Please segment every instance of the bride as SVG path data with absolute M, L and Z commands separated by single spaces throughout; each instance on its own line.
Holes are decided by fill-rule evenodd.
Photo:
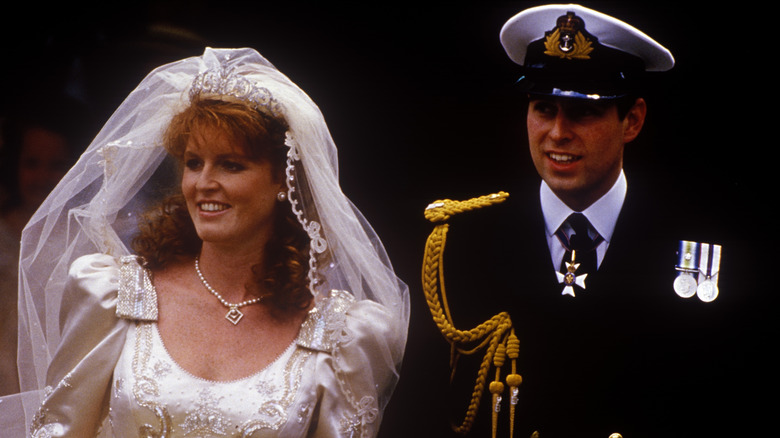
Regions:
M 29 223 L 23 234 L 21 263 L 20 362 L 22 395 L 2 399 L 0 417 L 11 425 L 10 414 L 24 412 L 31 436 L 289 436 L 374 436 L 398 376 L 408 325 L 408 291 L 395 275 L 378 237 L 338 186 L 336 150 L 321 113 L 308 96 L 253 49 L 208 49 L 201 55 L 157 68 L 132 92 Z

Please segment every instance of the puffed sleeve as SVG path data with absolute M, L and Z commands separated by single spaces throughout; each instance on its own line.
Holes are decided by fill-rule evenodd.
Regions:
M 383 409 L 397 380 L 403 344 L 397 325 L 399 321 L 383 306 L 372 301 L 345 301 L 335 297 L 336 302 L 331 307 L 345 307 L 343 312 L 332 309 L 326 310 L 330 343 L 330 354 L 318 354 L 316 374 L 318 382 L 317 390 L 320 401 L 313 423 L 312 436 L 320 438 L 349 436 L 360 437 L 374 437 L 378 432 Z
M 88 437 L 96 435 L 107 413 L 107 403 L 113 370 L 123 347 L 129 321 L 117 318 L 116 311 L 119 276 L 119 266 L 116 259 L 108 255 L 94 254 L 79 258 L 71 266 L 61 308 L 61 342 L 49 367 L 47 377 L 47 395 L 32 426 L 33 436 L 56 437 Z

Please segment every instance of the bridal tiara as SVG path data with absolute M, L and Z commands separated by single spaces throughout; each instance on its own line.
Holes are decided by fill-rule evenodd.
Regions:
M 198 74 L 193 81 L 189 94 L 190 100 L 203 96 L 211 96 L 223 98 L 226 96 L 237 99 L 248 104 L 256 110 L 267 113 L 275 118 L 282 118 L 282 111 L 281 104 L 275 99 L 267 88 L 258 86 L 245 77 L 225 68 L 224 62 L 218 69 L 211 69 Z

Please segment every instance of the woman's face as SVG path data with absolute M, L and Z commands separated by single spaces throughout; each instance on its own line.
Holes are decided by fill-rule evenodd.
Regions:
M 248 156 L 243 145 L 233 143 L 229 137 L 215 128 L 194 129 L 187 143 L 183 158 L 184 168 L 182 180 L 182 189 L 189 213 L 199 237 L 206 243 L 234 246 L 251 245 L 261 249 L 273 231 L 273 217 L 278 192 L 283 189 L 283 182 L 275 180 L 272 165 L 266 160 L 257 160 Z

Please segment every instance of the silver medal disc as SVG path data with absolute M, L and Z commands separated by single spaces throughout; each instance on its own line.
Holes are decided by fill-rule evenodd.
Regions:
M 710 302 L 716 299 L 719 293 L 717 285 L 713 281 L 709 280 L 705 280 L 698 286 L 697 291 L 697 295 L 702 301 L 706 302 Z
M 697 290 L 697 282 L 691 274 L 686 273 L 682 273 L 676 277 L 673 284 L 673 287 L 676 293 L 681 297 L 685 298 L 689 298 L 696 294 Z

